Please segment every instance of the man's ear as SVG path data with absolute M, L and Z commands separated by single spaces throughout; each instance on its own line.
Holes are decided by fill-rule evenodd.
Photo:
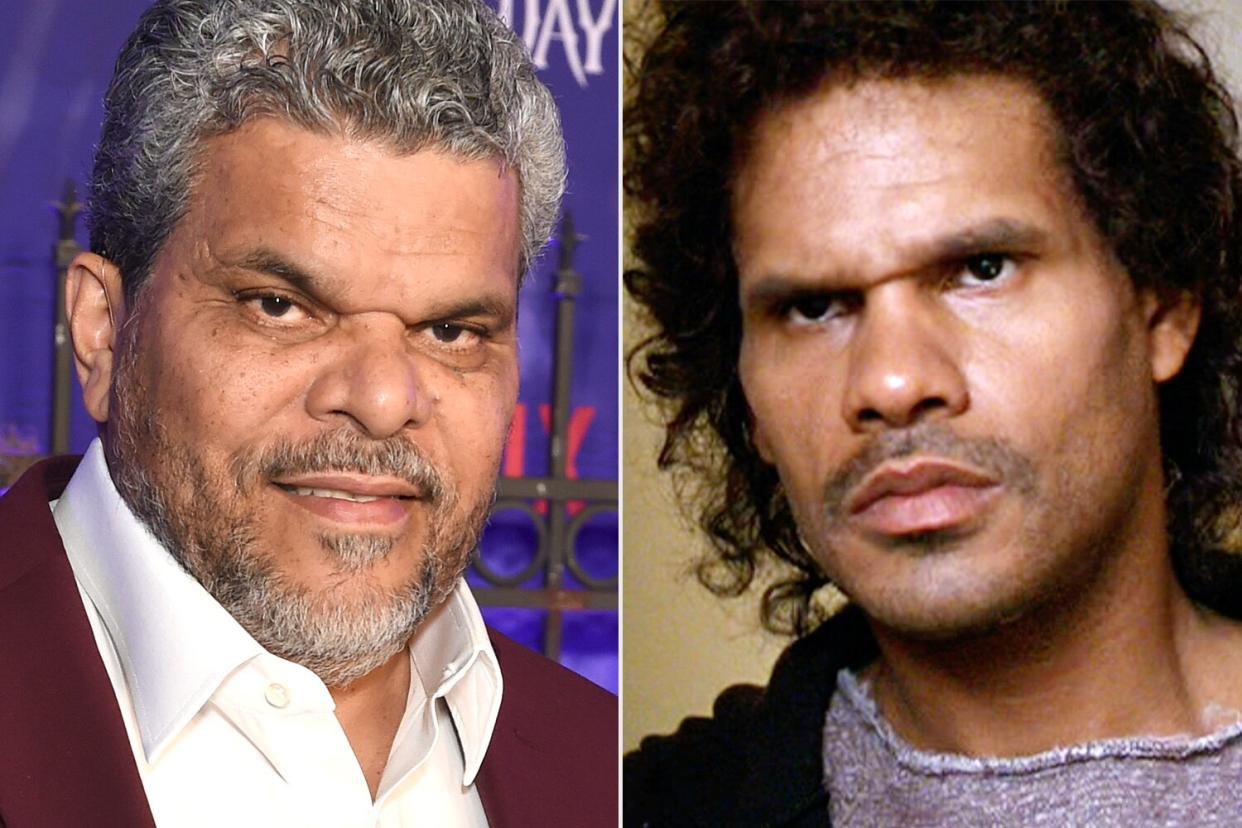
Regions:
M 1162 383 L 1174 377 L 1181 371 L 1198 330 L 1201 314 L 1201 302 L 1197 295 L 1188 291 L 1175 291 L 1163 292 L 1148 289 L 1140 296 L 1143 303 L 1149 338 L 1149 352 L 1153 381 Z
M 120 270 L 108 260 L 94 253 L 81 253 L 72 260 L 67 272 L 65 297 L 66 315 L 74 353 L 76 371 L 82 388 L 85 407 L 93 419 L 101 424 L 108 419 L 109 396 L 114 373 L 115 346 L 120 325 L 125 317 L 125 312 Z

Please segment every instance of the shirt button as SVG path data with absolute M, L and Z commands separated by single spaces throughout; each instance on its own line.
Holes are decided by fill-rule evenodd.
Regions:
M 267 702 L 272 706 L 276 708 L 284 708 L 290 703 L 289 695 L 287 689 L 282 685 L 278 683 L 272 683 L 267 686 L 264 695 Z

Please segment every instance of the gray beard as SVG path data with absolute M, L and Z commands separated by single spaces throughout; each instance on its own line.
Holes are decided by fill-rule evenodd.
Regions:
M 373 442 L 345 428 L 300 444 L 280 443 L 234 461 L 228 475 L 212 474 L 195 453 L 170 438 L 152 414 L 144 390 L 133 384 L 133 356 L 125 354 L 118 360 L 112 422 L 105 449 L 110 474 L 125 504 L 179 563 L 265 650 L 313 670 L 328 687 L 345 687 L 381 666 L 404 648 L 425 617 L 451 594 L 468 564 L 491 505 L 489 498 L 458 514 L 456 494 L 411 443 L 401 438 Z M 254 496 L 273 472 L 328 470 L 394 474 L 413 482 L 428 495 L 427 537 L 416 573 L 395 589 L 372 583 L 364 571 L 388 556 L 395 543 L 390 536 L 364 534 L 323 534 L 318 538 L 344 583 L 311 590 L 293 583 L 274 565 L 274 556 L 260 544 Z

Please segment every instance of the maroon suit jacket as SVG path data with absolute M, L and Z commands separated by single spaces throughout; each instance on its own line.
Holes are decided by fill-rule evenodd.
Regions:
M 0 824 L 8 828 L 60 828 L 89 825 L 95 828 L 143 828 L 154 825 L 117 704 L 47 502 L 60 496 L 76 466 L 77 458 L 57 458 L 32 467 L 0 501 Z M 617 825 L 617 721 L 616 698 L 560 666 L 493 632 L 492 640 L 505 681 L 498 721 L 477 782 L 484 808 L 492 828 L 543 826 L 574 828 Z

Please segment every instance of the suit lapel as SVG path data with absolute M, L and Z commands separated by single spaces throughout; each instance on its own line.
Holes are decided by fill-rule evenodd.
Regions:
M 539 740 L 539 729 L 524 717 L 520 694 L 521 683 L 507 668 L 509 646 L 519 646 L 491 635 L 506 683 L 497 722 L 476 782 L 490 828 L 524 828 L 529 825 L 548 825 L 547 801 L 539 794 L 547 787 L 548 775 Z
M 615 697 L 489 628 L 489 633 L 505 682 L 498 719 L 476 782 L 491 828 L 592 828 L 617 825 L 617 722 Z

